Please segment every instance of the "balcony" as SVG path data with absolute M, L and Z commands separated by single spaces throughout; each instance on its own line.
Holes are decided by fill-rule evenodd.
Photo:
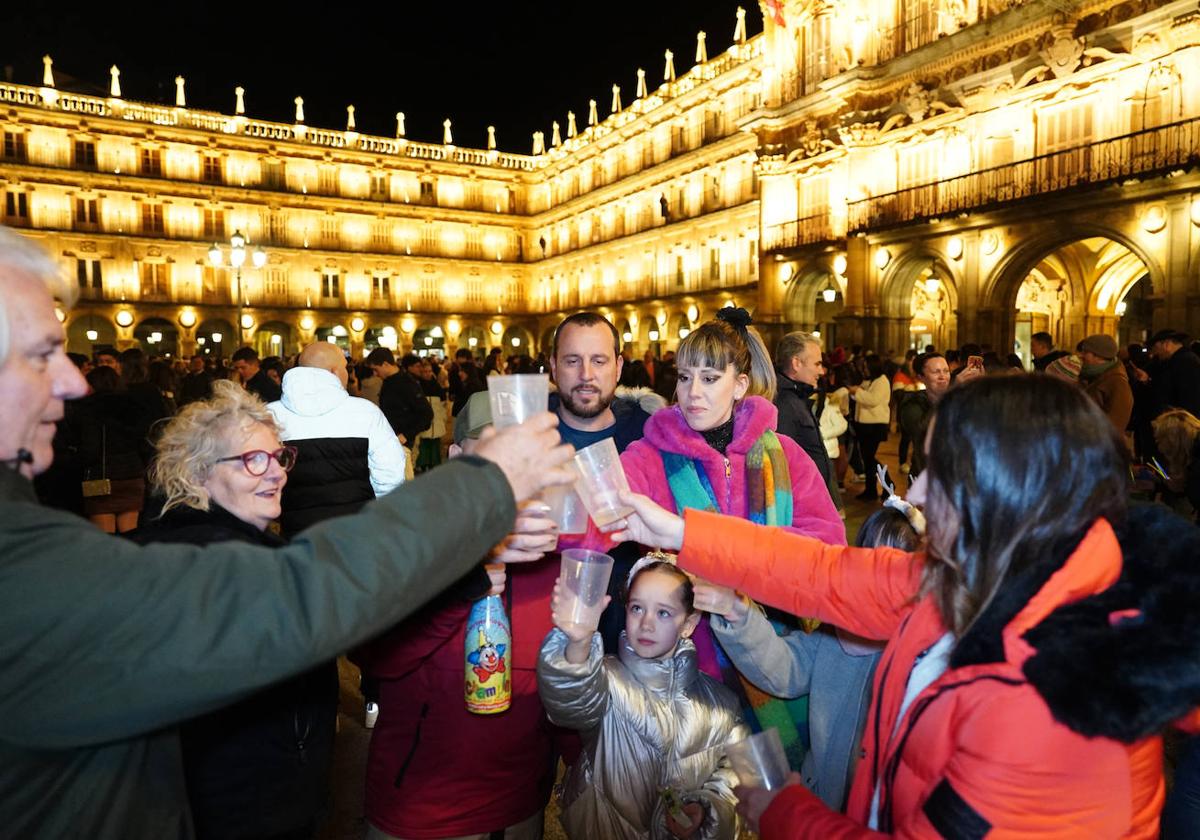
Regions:
M 849 203 L 849 232 L 876 230 L 964 212 L 1001 207 L 1031 198 L 1078 189 L 1090 189 L 1141 177 L 1152 177 L 1200 164 L 1200 118 L 1165 125 L 1065 149 L 936 182 L 916 186 Z
M 839 239 L 842 235 L 835 231 L 831 215 L 826 212 L 767 227 L 763 231 L 763 251 L 778 251 L 796 248 L 801 246 L 829 242 Z

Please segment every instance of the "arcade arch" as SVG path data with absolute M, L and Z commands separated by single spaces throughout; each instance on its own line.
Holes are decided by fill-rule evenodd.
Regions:
M 891 351 L 899 354 L 910 348 L 922 350 L 929 344 L 939 349 L 956 347 L 958 340 L 958 284 L 953 272 L 940 255 L 930 252 L 917 252 L 901 257 L 885 276 L 881 291 L 882 311 L 892 313 L 891 321 L 884 333 L 882 343 L 875 349 L 879 352 Z
M 165 319 L 156 317 L 151 317 L 145 319 L 135 327 L 133 334 L 140 348 L 149 356 L 177 357 L 178 353 L 178 330 L 175 324 Z
M 1088 230 L 1050 240 L 1044 238 L 1021 249 L 992 276 L 990 299 L 997 302 L 1001 316 L 996 327 L 1001 348 L 1009 346 L 1028 364 L 1030 336 L 1039 331 L 1049 332 L 1058 348 L 1071 349 L 1088 334 L 1114 335 L 1121 343 L 1144 341 L 1150 329 L 1156 276 L 1161 276 L 1157 264 L 1135 242 L 1115 232 Z
M 261 359 L 276 356 L 284 357 L 299 352 L 299 348 L 293 337 L 293 328 L 287 323 L 280 321 L 269 321 L 259 326 L 255 333 L 251 343 Z

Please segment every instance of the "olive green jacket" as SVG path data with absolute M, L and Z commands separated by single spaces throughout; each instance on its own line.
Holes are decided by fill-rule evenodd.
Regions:
M 516 504 L 502 471 L 485 461 L 465 456 L 366 506 L 360 514 L 321 523 L 279 550 L 239 543 L 140 546 L 102 533 L 77 516 L 39 506 L 30 481 L 0 466 L 0 836 L 27 838 L 191 838 L 175 723 L 228 704 L 259 688 L 331 658 L 402 619 L 474 566 L 512 528 Z

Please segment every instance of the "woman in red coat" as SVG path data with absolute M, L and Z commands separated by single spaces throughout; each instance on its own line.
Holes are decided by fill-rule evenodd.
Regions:
M 925 553 L 847 548 L 713 514 L 687 510 L 685 521 L 636 496 L 629 499 L 639 511 L 615 537 L 681 550 L 683 568 L 791 613 L 813 615 L 870 639 L 889 640 L 876 677 L 862 752 L 846 815 L 833 812 L 797 783 L 775 793 L 744 790 L 744 807 L 765 840 L 776 838 L 959 837 L 1156 837 L 1164 790 L 1160 730 L 1200 704 L 1200 624 L 1192 619 L 1200 587 L 1200 536 L 1187 524 L 1160 508 L 1127 509 L 1127 469 L 1110 423 L 1078 389 L 1048 377 L 988 377 L 951 390 L 940 403 L 926 444 L 928 544 Z

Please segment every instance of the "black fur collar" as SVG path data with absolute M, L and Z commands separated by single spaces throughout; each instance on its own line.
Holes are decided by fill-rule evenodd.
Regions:
M 1123 553 L 1122 575 L 1115 584 L 1099 594 L 1059 608 L 1023 636 L 1038 652 L 1024 664 L 1024 675 L 1046 701 L 1054 718 L 1081 735 L 1106 737 L 1128 743 L 1147 737 L 1200 705 L 1200 529 L 1160 506 L 1132 507 L 1127 521 L 1118 533 Z

